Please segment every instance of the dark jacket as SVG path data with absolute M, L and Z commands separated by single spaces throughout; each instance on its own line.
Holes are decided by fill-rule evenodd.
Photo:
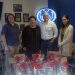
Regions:
M 22 33 L 22 43 L 23 47 L 29 48 L 30 49 L 34 48 L 35 49 L 40 49 L 41 45 L 41 34 L 40 27 L 38 26 L 35 27 L 37 28 L 30 28 L 29 24 L 28 26 L 25 27 Z

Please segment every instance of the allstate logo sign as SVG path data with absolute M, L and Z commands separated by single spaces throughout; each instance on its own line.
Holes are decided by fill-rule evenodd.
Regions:
M 36 12 L 37 19 L 39 22 L 43 21 L 43 15 L 46 11 L 48 13 L 49 17 L 51 20 L 52 21 L 54 21 L 56 18 L 56 14 L 54 10 L 47 8 L 43 8 L 39 10 L 38 10 L 37 14 Z

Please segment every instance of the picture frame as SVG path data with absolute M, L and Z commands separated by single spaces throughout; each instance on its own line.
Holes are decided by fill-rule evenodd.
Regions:
M 13 4 L 13 11 L 16 12 L 22 12 L 22 4 Z
M 29 13 L 23 13 L 23 22 L 29 22 L 28 17 L 29 19 Z
M 24 31 L 23 30 L 25 26 L 25 24 L 20 24 L 20 31 Z
M 21 13 L 15 13 L 15 22 L 21 22 Z
M 4 13 L 5 21 L 6 23 L 7 17 L 8 15 L 13 13 Z

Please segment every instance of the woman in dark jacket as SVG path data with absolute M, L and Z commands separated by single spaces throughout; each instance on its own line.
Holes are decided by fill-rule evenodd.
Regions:
M 39 52 L 41 45 L 41 33 L 40 28 L 37 24 L 36 26 L 36 18 L 34 16 L 30 16 L 29 19 L 30 25 L 26 26 L 23 31 L 22 34 L 22 40 L 23 50 L 24 50 L 26 55 L 31 59 L 33 53 L 35 53 Z

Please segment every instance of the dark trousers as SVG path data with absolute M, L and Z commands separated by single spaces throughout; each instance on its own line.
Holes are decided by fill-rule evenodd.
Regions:
M 52 50 L 53 48 L 52 47 L 52 43 L 50 43 L 50 40 L 42 40 L 41 45 L 41 53 L 45 55 L 45 58 L 47 58 L 47 52 Z
M 25 53 L 28 57 L 31 61 L 32 59 L 32 54 L 40 52 L 39 51 L 39 49 L 34 48 L 30 48 L 28 47 L 26 51 L 25 52 Z

